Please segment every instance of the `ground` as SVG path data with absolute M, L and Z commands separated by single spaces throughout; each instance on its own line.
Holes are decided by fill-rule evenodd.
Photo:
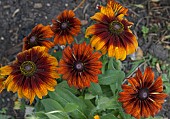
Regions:
M 97 11 L 96 6 L 102 4 L 106 4 L 106 0 L 0 0 L 0 63 L 2 66 L 6 65 L 15 59 L 16 54 L 21 51 L 22 45 L 22 39 L 29 34 L 31 30 L 35 25 L 40 23 L 44 25 L 51 24 L 51 19 L 54 19 L 59 13 L 65 9 L 74 9 L 77 17 L 81 20 L 83 29 L 82 30 L 82 34 L 77 38 L 82 38 L 84 34 L 83 33 L 88 25 L 91 24 L 90 17 Z M 123 5 L 129 8 L 129 12 L 128 20 L 134 23 L 133 27 L 131 28 L 138 38 L 139 46 L 145 57 L 149 55 L 148 54 L 162 62 L 161 64 L 169 64 L 170 60 L 170 4 L 169 0 L 119 0 Z M 16 95 L 10 93 L 5 90 L 0 94 L 0 115 L 5 114 L 12 118 L 22 119 L 24 116 L 24 110 L 20 110 L 14 109 L 14 104 L 16 101 Z M 163 107 L 162 111 L 160 113 L 161 116 L 168 117 L 170 118 L 170 100 L 169 97 Z

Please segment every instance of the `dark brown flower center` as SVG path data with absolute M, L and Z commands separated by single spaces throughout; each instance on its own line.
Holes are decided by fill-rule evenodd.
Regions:
M 78 71 L 83 71 L 84 67 L 83 63 L 79 62 L 77 63 L 75 63 L 74 68 Z
M 67 22 L 63 22 L 62 24 L 61 22 L 61 29 L 66 29 L 68 27 L 68 23 Z
M 122 23 L 118 21 L 112 21 L 109 25 L 109 31 L 112 33 L 119 34 L 123 31 L 124 27 Z
M 26 61 L 22 63 L 20 67 L 20 70 L 23 75 L 27 76 L 31 76 L 35 73 L 36 69 L 36 66 L 34 62 L 30 61 Z
M 147 99 L 149 95 L 149 92 L 148 88 L 144 88 L 140 89 L 138 93 L 138 97 L 142 100 L 143 100 Z

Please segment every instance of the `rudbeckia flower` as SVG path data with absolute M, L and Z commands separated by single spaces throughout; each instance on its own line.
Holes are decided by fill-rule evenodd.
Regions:
M 8 75 L 8 76 L 5 82 L 5 85 L 7 89 L 7 91 L 18 92 L 18 94 L 19 98 L 23 98 L 22 97 L 27 99 L 31 101 L 29 102 L 32 103 L 35 97 L 36 96 L 41 99 L 43 98 L 41 97 L 47 95 L 48 91 L 54 91 L 54 87 L 55 87 L 57 83 L 55 79 L 55 78 L 59 78 L 59 76 L 56 72 L 56 67 L 58 64 L 56 58 L 48 54 L 46 48 L 42 46 L 37 46 L 27 50 L 26 50 L 18 54 L 16 60 L 10 65 L 0 68 L 0 71 L 1 75 Z
M 139 119 L 142 117 L 146 118 L 150 116 L 153 116 L 159 112 L 162 107 L 163 102 L 164 104 L 164 99 L 168 96 L 164 93 L 163 92 L 163 83 L 161 77 L 158 77 L 157 80 L 154 80 L 154 74 L 151 69 L 151 68 L 147 67 L 145 71 L 143 76 L 139 68 L 138 70 L 135 77 L 132 77 L 128 79 L 128 81 L 130 85 L 126 84 L 123 84 L 122 86 L 123 92 L 121 92 L 119 93 L 120 97 L 118 100 L 124 104 L 122 105 L 126 113 L 130 114 L 136 118 Z
M 97 23 L 87 28 L 85 36 L 88 37 L 91 35 L 92 35 L 92 37 L 90 41 L 90 43 L 96 50 L 100 50 L 103 54 L 109 53 L 108 54 L 109 57 L 114 57 L 117 59 L 123 60 L 127 57 L 125 56 L 134 53 L 137 47 L 138 47 L 138 43 L 136 38 L 135 36 L 129 28 L 133 23 L 124 18 L 124 15 L 127 15 L 127 9 L 120 5 L 120 4 L 113 1 L 110 1 L 107 5 L 106 7 L 101 6 L 100 12 L 97 12 L 93 17 L 92 15 L 91 19 L 96 21 Z
M 90 86 L 90 82 L 98 83 L 98 74 L 101 74 L 100 68 L 102 68 L 102 62 L 98 60 L 101 56 L 102 55 L 98 52 L 94 52 L 93 54 L 93 49 L 88 44 L 87 46 L 85 42 L 81 44 L 74 44 L 72 48 L 71 49 L 68 45 L 63 51 L 63 53 L 62 58 L 59 63 L 58 73 L 62 74 L 63 75 L 62 78 L 68 82 L 69 86 L 73 86 L 79 89 L 85 88 Z
M 46 39 L 49 38 L 53 37 L 54 34 L 49 25 L 45 26 L 41 25 L 43 24 L 39 24 L 33 28 L 31 33 L 23 39 L 24 44 L 23 47 L 23 51 L 26 50 L 27 50 L 35 46 L 44 46 L 49 49 L 50 48 L 54 46 L 54 44 L 50 41 Z
M 94 118 L 95 119 L 100 119 L 100 116 L 99 115 L 95 115 Z
M 71 44 L 74 40 L 73 36 L 77 36 L 80 31 L 81 23 L 79 19 L 75 17 L 75 15 L 73 11 L 71 10 L 65 10 L 57 16 L 57 18 L 52 20 L 52 24 L 53 23 L 51 30 L 52 29 L 55 34 L 54 41 L 55 44 L 66 45 L 66 43 Z

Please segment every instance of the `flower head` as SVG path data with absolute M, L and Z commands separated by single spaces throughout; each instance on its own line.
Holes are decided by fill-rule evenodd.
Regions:
M 161 108 L 162 108 L 162 104 L 164 103 L 164 99 L 168 96 L 164 93 L 163 92 L 163 83 L 161 77 L 158 77 L 156 81 L 154 81 L 154 74 L 151 69 L 151 68 L 147 67 L 145 71 L 143 77 L 141 72 L 138 68 L 138 70 L 135 77 L 132 77 L 128 79 L 128 81 L 130 84 L 131 85 L 123 84 L 122 86 L 123 92 L 121 92 L 119 93 L 120 97 L 118 100 L 124 104 L 122 105 L 126 113 L 130 114 L 136 118 L 140 119 L 140 117 L 145 117 L 145 118 L 151 115 L 152 116 L 153 116 L 158 113 Z
M 6 86 L 8 91 L 17 92 L 19 97 L 22 98 L 22 97 L 27 99 L 31 101 L 29 102 L 32 103 L 35 97 L 36 96 L 41 99 L 43 98 L 41 97 L 47 95 L 48 92 L 46 91 L 54 91 L 54 87 L 55 87 L 57 83 L 55 79 L 59 77 L 57 73 L 56 72 L 56 67 L 58 64 L 58 63 L 55 57 L 53 57 L 46 52 L 46 48 L 44 47 L 37 46 L 27 50 L 26 50 L 22 52 L 17 55 L 17 59 L 13 62 L 13 64 L 0 68 L 0 71 L 1 75 L 9 75 L 6 80 L 5 82 L 5 86 Z
M 126 54 L 127 55 L 134 53 L 138 45 L 138 43 L 135 36 L 129 28 L 133 23 L 129 22 L 128 20 L 124 18 L 124 15 L 126 15 L 127 9 L 120 5 L 120 4 L 113 1 L 109 1 L 106 7 L 101 7 L 101 11 L 92 16 L 91 19 L 96 21 L 97 23 L 87 28 L 86 33 L 86 37 L 88 37 L 91 35 L 93 35 L 90 42 L 92 46 L 96 48 L 96 50 L 99 50 L 104 54 L 108 53 L 108 56 L 111 57 L 116 57 L 116 59 L 124 60 L 126 58 Z
M 94 118 L 95 119 L 100 119 L 100 116 L 99 115 L 95 115 Z
M 63 74 L 62 78 L 66 80 L 70 86 L 74 86 L 77 88 L 81 89 L 90 86 L 90 82 L 94 82 L 97 83 L 98 81 L 98 74 L 102 73 L 101 72 L 100 69 L 102 66 L 102 62 L 98 61 L 101 56 L 102 55 L 98 52 L 93 53 L 93 49 L 88 44 L 87 46 L 85 42 L 81 44 L 74 44 L 72 48 L 69 47 L 69 46 L 64 49 L 62 58 L 59 63 L 58 73 Z
M 52 29 L 55 34 L 54 41 L 55 44 L 66 45 L 66 43 L 71 44 L 74 40 L 73 36 L 79 35 L 78 34 L 80 31 L 81 22 L 80 21 L 78 18 L 75 18 L 75 15 L 73 11 L 71 10 L 64 10 L 62 13 L 57 16 L 57 19 L 53 19 L 52 21 L 53 25 L 52 24 Z
M 108 15 L 112 15 L 116 17 L 117 16 L 121 15 L 122 16 L 127 15 L 128 9 L 122 6 L 120 3 L 116 2 L 114 1 L 116 0 L 108 0 L 107 5 L 106 7 L 102 6 L 99 7 L 101 12 L 102 13 L 107 14 L 108 13 Z M 111 12 L 111 13 L 106 12 L 108 11 Z M 108 10 L 109 9 L 111 10 Z
M 49 49 L 50 48 L 54 46 L 54 44 L 50 41 L 45 39 L 53 37 L 54 34 L 49 25 L 45 26 L 41 25 L 43 24 L 39 24 L 33 28 L 31 33 L 23 39 L 24 43 L 23 47 L 23 51 L 26 50 L 27 50 L 35 46 L 44 46 Z

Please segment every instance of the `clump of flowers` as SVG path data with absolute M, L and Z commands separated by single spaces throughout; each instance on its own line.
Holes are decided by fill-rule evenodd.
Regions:
M 84 41 L 80 43 L 79 39 L 75 44 L 74 39 L 80 32 L 81 28 L 81 23 L 79 19 L 75 17 L 75 14 L 73 10 L 63 10 L 56 18 L 52 20 L 52 24 L 46 26 L 39 24 L 35 26 L 30 34 L 23 39 L 23 48 L 21 52 L 17 54 L 16 59 L 10 64 L 0 68 L 0 92 L 4 89 L 17 93 L 19 98 L 23 98 L 35 105 L 36 110 L 32 115 L 39 118 L 74 119 L 101 119 L 105 118 L 112 119 L 120 119 L 124 118 L 131 119 L 131 115 L 138 119 L 142 117 L 146 118 L 150 116 L 155 116 L 161 109 L 165 99 L 168 95 L 163 92 L 163 82 L 161 76 L 154 80 L 154 74 L 150 67 L 147 67 L 143 75 L 139 68 L 135 77 L 130 77 L 121 70 L 123 66 L 119 60 L 125 60 L 127 55 L 134 53 L 138 45 L 137 38 L 130 29 L 130 26 L 134 24 L 125 18 L 128 14 L 128 8 L 123 7 L 121 4 L 113 0 L 108 0 L 107 5 L 105 6 L 99 6 L 98 12 L 90 18 L 96 22 L 86 29 Z M 132 75 L 137 68 L 131 68 Z M 54 47 L 55 46 L 58 47 L 57 51 Z M 64 44 L 64 48 L 60 46 Z M 127 82 L 123 79 L 127 78 Z M 35 97 L 37 101 L 34 101 Z

